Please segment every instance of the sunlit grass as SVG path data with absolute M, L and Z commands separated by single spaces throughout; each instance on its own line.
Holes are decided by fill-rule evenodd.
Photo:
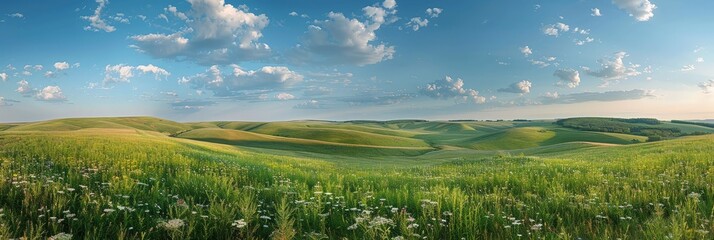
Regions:
M 0 133 L 0 238 L 60 239 L 69 235 L 74 239 L 347 239 L 578 239 L 704 239 L 713 237 L 714 191 L 714 136 L 703 136 L 653 143 L 613 147 L 598 147 L 533 156 L 504 153 L 486 157 L 463 157 L 428 165 L 411 166 L 407 161 L 400 164 L 366 168 L 361 164 L 340 163 L 329 159 L 289 157 L 244 151 L 227 146 L 172 138 L 159 134 L 133 130 L 95 130 L 73 132 L 29 133 L 10 132 Z

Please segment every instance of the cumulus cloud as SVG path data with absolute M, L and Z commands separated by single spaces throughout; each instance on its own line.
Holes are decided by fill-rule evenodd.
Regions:
M 18 84 L 18 88 L 15 91 L 19 93 L 25 97 L 27 97 L 31 96 L 34 91 L 30 86 L 29 82 L 28 82 L 25 80 L 21 80 L 21 81 L 16 84 Z
M 70 68 L 70 67 L 69 63 L 65 62 L 55 62 L 53 66 L 58 71 L 66 70 L 66 69 Z
M 133 48 L 157 58 L 163 58 L 179 60 L 191 60 L 205 65 L 224 64 L 242 61 L 260 59 L 270 55 L 271 49 L 267 44 L 257 41 L 263 36 L 262 31 L 269 23 L 268 17 L 263 14 L 257 15 L 250 12 L 248 8 L 243 5 L 236 7 L 230 4 L 226 4 L 224 0 L 189 0 L 192 9 L 184 14 L 175 10 L 179 18 L 186 17 L 186 26 L 184 30 L 169 34 L 154 34 L 136 35 L 131 37 L 134 42 Z M 167 11 L 172 12 L 174 8 L 167 8 Z
M 147 65 L 142 65 L 134 66 L 122 64 L 115 65 L 107 65 L 105 68 L 105 73 L 104 84 L 111 83 L 126 83 L 130 82 L 130 79 L 134 77 L 134 70 L 138 70 L 141 74 L 153 74 L 157 80 L 164 77 L 170 76 L 170 73 L 164 69 L 151 64 Z
M 241 96 L 245 90 L 271 90 L 287 88 L 298 82 L 303 81 L 304 77 L 296 72 L 292 71 L 286 67 L 278 66 L 265 66 L 257 70 L 247 71 L 236 65 L 231 65 L 232 73 L 224 75 L 218 66 L 214 65 L 203 73 L 188 77 L 184 77 L 179 80 L 179 84 L 189 84 L 195 89 L 204 90 L 202 89 L 213 91 L 215 96 L 230 97 Z
M 382 4 L 383 7 L 387 9 L 391 9 L 395 8 L 397 4 L 396 1 L 397 0 L 385 0 Z
M 95 0 L 99 4 L 95 10 L 93 15 L 89 16 L 83 16 L 82 19 L 89 21 L 89 26 L 87 26 L 83 29 L 90 31 L 98 31 L 113 32 L 117 29 L 115 27 L 109 24 L 101 17 L 103 9 L 105 8 L 106 4 L 108 4 L 108 0 Z
M 533 53 L 531 48 L 529 46 L 526 46 L 519 48 L 520 52 L 525 56 L 527 57 Z
M 595 92 L 588 92 L 576 93 L 564 95 L 559 95 L 555 98 L 546 96 L 543 97 L 543 103 L 548 104 L 564 104 L 596 101 L 603 102 L 607 102 L 629 100 L 634 100 L 646 98 L 655 97 L 654 92 L 650 90 L 646 90 L 634 89 L 635 90 L 621 91 Z
M 291 94 L 287 93 L 278 93 L 275 97 L 276 99 L 281 100 L 290 100 L 295 99 L 295 96 Z
M 44 77 L 49 78 L 55 78 L 57 75 L 57 73 L 52 71 L 46 71 L 43 75 Z
M 641 65 L 633 64 L 628 65 L 624 63 L 624 58 L 628 56 L 626 52 L 616 52 L 612 58 L 599 60 L 602 69 L 595 71 L 585 68 L 586 73 L 589 75 L 601 78 L 605 80 L 613 80 L 628 79 L 626 78 L 637 76 L 641 74 L 638 69 Z
M 425 27 L 428 25 L 429 21 L 428 19 L 423 19 L 420 17 L 413 17 L 406 25 L 411 28 L 412 28 L 413 31 L 417 31 L 421 28 Z
M 134 77 L 133 73 L 134 67 L 132 66 L 121 64 L 116 65 L 107 65 L 105 68 L 105 74 L 104 83 L 130 82 L 130 78 Z
M 651 19 L 654 15 L 654 10 L 658 7 L 652 3 L 648 0 L 613 0 L 613 3 L 619 7 L 619 8 L 624 10 L 628 12 L 630 16 L 634 17 L 638 21 L 647 21 Z
M 557 85 L 562 86 L 566 86 L 569 88 L 573 88 L 577 87 L 580 83 L 581 79 L 580 80 L 580 75 L 578 71 L 573 69 L 560 69 L 555 71 L 553 75 L 559 79 L 557 83 Z
M 420 93 L 425 96 L 437 99 L 454 99 L 460 102 L 464 102 L 483 103 L 486 101 L 485 97 L 479 95 L 479 93 L 477 90 L 473 89 L 464 88 L 464 83 L 462 79 L 458 79 L 454 80 L 449 76 L 445 76 L 445 78 L 432 82 L 428 84 L 424 87 L 420 89 Z
M 24 15 L 22 13 L 16 12 L 17 13 L 7 14 L 7 15 L 13 18 L 24 18 Z
M 437 18 L 443 11 L 443 9 L 439 8 L 427 8 L 426 11 L 427 15 L 432 18 Z
M 7 80 L 8 78 L 8 74 L 3 72 L 4 73 L 0 73 L 0 80 L 4 81 L 3 82 Z
M 36 93 L 35 97 L 37 100 L 44 101 L 48 101 L 57 102 L 66 101 L 66 98 L 63 93 L 61 88 L 57 86 L 47 86 L 41 90 Z
M 601 11 L 600 13 L 600 9 L 596 8 L 592 8 L 594 9 L 591 9 L 591 16 L 599 17 L 602 16 Z
M 514 93 L 523 94 L 529 93 L 533 83 L 527 80 L 522 80 L 522 81 L 514 83 L 513 83 L 506 88 L 504 88 L 498 89 L 498 92 Z
M 714 92 L 714 79 L 710 79 L 710 80 L 703 82 L 697 85 L 702 89 L 703 92 L 708 94 Z
M 570 26 L 566 24 L 559 22 L 555 24 L 548 25 L 543 29 L 543 33 L 546 35 L 553 36 L 559 36 L 561 32 L 566 32 L 570 31 Z
M 143 73 L 150 73 L 154 74 L 156 79 L 158 79 L 161 77 L 166 77 L 170 76 L 170 73 L 164 69 L 151 64 L 147 65 L 140 65 L 135 68 Z
M 702 57 L 698 57 L 696 60 L 697 63 L 701 63 L 704 62 L 704 58 Z
M 366 19 L 362 21 L 348 18 L 343 13 L 329 12 L 327 20 L 316 21 L 308 27 L 307 32 L 291 54 L 292 60 L 297 63 L 312 63 L 332 65 L 349 64 L 362 66 L 376 63 L 393 58 L 395 51 L 393 46 L 373 43 L 377 38 L 376 32 L 385 22 L 387 17 L 396 13 L 395 2 L 393 6 L 391 1 L 384 1 L 383 8 L 376 6 L 368 6 L 363 8 L 363 15 Z

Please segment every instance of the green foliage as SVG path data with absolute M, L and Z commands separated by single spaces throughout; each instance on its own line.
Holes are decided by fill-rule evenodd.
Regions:
M 644 118 L 627 119 L 611 118 L 569 118 L 567 119 L 560 119 L 555 123 L 561 126 L 579 130 L 590 131 L 608 132 L 613 133 L 622 133 L 639 135 L 649 137 L 653 139 L 661 139 L 682 136 L 682 130 L 678 128 L 672 127 L 658 126 L 663 123 L 656 119 Z
M 701 126 L 702 126 L 710 128 L 714 128 L 714 123 L 698 122 L 685 121 L 675 120 L 670 121 L 673 123 L 686 124 Z
M 131 129 L 87 129 L 72 131 L 0 131 L 0 238 L 46 239 L 50 238 L 95 239 L 449 239 L 714 239 L 714 151 L 714 135 L 688 137 L 649 143 L 616 146 L 572 141 L 581 137 L 618 136 L 626 142 L 631 135 L 585 132 L 592 135 L 583 135 L 575 130 L 559 128 L 543 122 L 514 123 L 504 121 L 467 123 L 476 130 L 465 134 L 428 132 L 422 123 L 409 123 L 396 129 L 414 128 L 426 135 L 419 138 L 429 142 L 456 143 L 477 134 L 487 135 L 515 129 L 521 133 L 552 136 L 532 139 L 544 145 L 525 149 L 478 151 L 444 145 L 442 149 L 421 155 L 333 155 L 325 154 L 286 156 L 284 152 L 261 148 L 240 149 L 233 146 L 172 137 L 154 132 Z M 281 138 L 268 135 L 247 135 L 245 131 L 240 131 L 236 138 Z M 369 123 L 369 129 L 382 124 Z M 553 138 L 561 142 L 548 145 Z

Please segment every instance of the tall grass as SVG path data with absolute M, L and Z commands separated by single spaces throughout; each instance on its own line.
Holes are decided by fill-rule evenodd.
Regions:
M 714 137 L 706 136 L 624 147 L 593 148 L 546 156 L 512 156 L 504 155 L 482 158 L 469 157 L 429 166 L 405 166 L 378 168 L 334 163 L 326 159 L 306 159 L 245 152 L 217 145 L 179 140 L 151 134 L 121 133 L 68 133 L 1 133 L 0 139 L 0 238 L 48 239 L 72 235 L 73 239 L 434 239 L 699 239 L 714 238 Z

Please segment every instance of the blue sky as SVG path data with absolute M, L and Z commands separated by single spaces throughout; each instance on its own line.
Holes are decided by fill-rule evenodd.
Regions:
M 714 44 L 712 2 L 707 0 L 675 1 L 648 0 L 514 1 L 493 0 L 483 1 L 390 0 L 384 1 L 232 1 L 210 0 L 167 1 L 64 1 L 2 1 L 0 12 L 0 121 L 27 121 L 68 117 L 149 115 L 183 121 L 219 120 L 366 119 L 420 118 L 425 119 L 464 119 L 557 118 L 575 116 L 655 117 L 666 119 L 691 119 L 714 118 Z

